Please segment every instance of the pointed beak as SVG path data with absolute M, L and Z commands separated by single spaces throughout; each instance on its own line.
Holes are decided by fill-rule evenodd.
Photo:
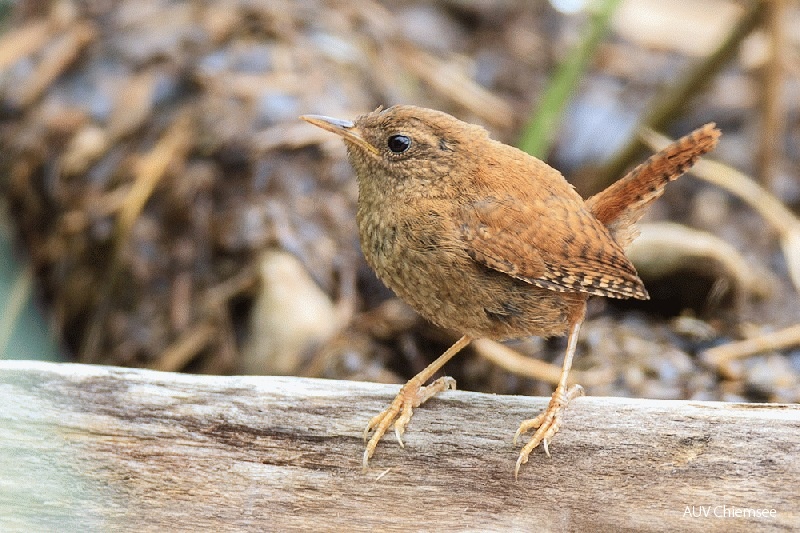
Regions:
M 319 115 L 301 115 L 301 119 L 311 124 L 341 136 L 347 142 L 352 143 L 379 156 L 378 150 L 364 139 L 361 135 L 358 129 L 352 121 L 345 120 Z

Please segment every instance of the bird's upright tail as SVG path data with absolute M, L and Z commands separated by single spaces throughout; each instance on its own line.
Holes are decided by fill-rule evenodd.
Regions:
M 648 206 L 656 199 L 662 195 L 666 184 L 678 178 L 694 164 L 698 158 L 710 151 L 715 147 L 721 134 L 714 123 L 709 123 L 674 142 L 639 165 L 621 179 L 599 193 L 586 200 L 586 204 L 593 215 L 608 228 L 618 244 L 624 248 L 633 241 L 638 234 L 635 224 L 641 217 Z

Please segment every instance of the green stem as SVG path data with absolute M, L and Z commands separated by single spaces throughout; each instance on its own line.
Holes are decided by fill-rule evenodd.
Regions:
M 620 0 L 599 0 L 594 3 L 588 30 L 580 43 L 571 51 L 558 68 L 541 98 L 538 107 L 523 132 L 518 145 L 520 149 L 538 158 L 544 158 L 550 150 L 557 133 L 563 112 L 567 103 L 573 95 L 597 48 L 607 33 L 611 17 Z

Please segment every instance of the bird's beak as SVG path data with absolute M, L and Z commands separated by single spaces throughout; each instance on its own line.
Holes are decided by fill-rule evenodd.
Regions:
M 341 136 L 346 142 L 350 142 L 374 154 L 379 155 L 378 150 L 364 139 L 352 121 L 339 119 L 318 115 L 301 115 L 301 119 L 311 124 Z

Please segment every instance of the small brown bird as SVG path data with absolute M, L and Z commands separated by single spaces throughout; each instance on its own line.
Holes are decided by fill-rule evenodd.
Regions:
M 359 195 L 357 216 L 361 245 L 367 261 L 382 281 L 430 322 L 464 334 L 451 348 L 403 386 L 389 408 L 371 419 L 365 430 L 365 438 L 374 430 L 363 456 L 364 469 L 385 432 L 393 422 L 399 445 L 414 409 L 439 392 L 456 386 L 453 378 L 443 377 L 426 386 L 425 382 L 473 339 L 483 337 L 500 340 L 531 336 L 569 336 L 561 377 L 547 409 L 535 418 L 522 422 L 513 441 L 530 429 L 537 429 L 520 454 L 514 474 L 540 442 L 549 456 L 548 444 L 559 428 L 569 400 L 583 393 L 581 386 L 566 387 L 588 296 L 648 299 L 647 291 L 622 249 L 637 236 L 634 225 L 648 205 L 662 194 L 665 184 L 679 176 L 701 156 L 716 145 L 720 132 L 710 123 L 655 155 L 604 191 L 584 201 L 558 171 L 522 151 L 490 139 L 486 130 L 435 110 L 399 105 L 362 115 L 353 122 L 309 114 L 300 118 L 343 137 L 358 183 Z

